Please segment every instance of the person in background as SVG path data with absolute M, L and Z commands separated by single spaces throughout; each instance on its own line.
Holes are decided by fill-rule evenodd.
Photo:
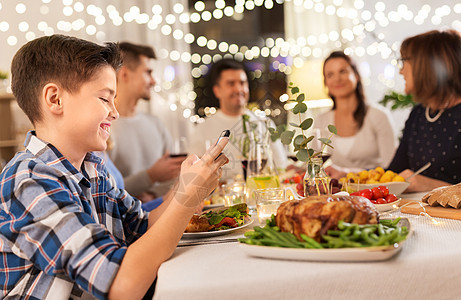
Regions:
M 149 114 L 136 112 L 136 106 L 140 98 L 149 101 L 151 97 L 151 88 L 156 84 L 153 77 L 152 60 L 156 57 L 153 48 L 149 46 L 137 45 L 123 41 L 119 44 L 122 54 L 123 64 L 117 73 L 117 95 L 116 106 L 121 117 L 113 124 L 111 134 L 113 146 L 107 153 L 123 176 L 126 190 L 140 199 L 146 202 L 163 195 L 170 189 L 180 170 L 180 166 L 185 157 L 171 158 L 168 153 L 172 146 L 172 138 L 169 132 L 157 117 Z
M 401 68 L 400 72 L 405 80 L 405 93 L 413 95 L 414 100 L 418 103 L 412 110 L 406 122 L 401 141 L 389 168 L 397 172 L 405 179 L 410 176 L 418 169 L 430 161 L 431 167 L 409 180 L 410 185 L 406 192 L 413 192 L 428 191 L 438 187 L 457 183 L 461 181 L 461 38 L 459 32 L 452 30 L 446 31 L 431 31 L 405 39 L 400 47 L 401 59 L 400 57 Z
M 325 59 L 323 67 L 324 83 L 333 102 L 333 109 L 314 118 L 314 127 L 319 129 L 321 136 L 325 138 L 330 136 L 327 127 L 331 124 L 336 126 L 338 134 L 331 138 L 334 149 L 327 149 L 331 156 L 331 165 L 325 168 L 326 173 L 333 178 L 338 179 L 345 176 L 347 172 L 355 172 L 360 170 L 374 168 L 379 166 L 386 167 L 393 157 L 397 143 L 395 131 L 389 112 L 383 107 L 367 104 L 361 79 L 357 67 L 350 57 L 346 55 L 341 51 L 334 51 Z
M 117 44 L 108 43 L 104 46 L 70 36 L 54 35 L 37 38 L 21 47 L 13 58 L 11 70 L 13 94 L 35 128 L 26 137 L 26 150 L 16 154 L 0 174 L 0 196 L 2 200 L 0 232 L 0 299 L 141 299 L 156 277 L 159 266 L 172 254 L 194 212 L 205 196 L 215 188 L 222 173 L 221 166 L 227 162 L 225 155 L 220 155 L 228 139 L 222 139 L 217 145 L 210 148 L 201 159 L 192 154 L 183 163 L 176 189 L 169 193 L 160 207 L 149 213 L 142 210 L 140 201 L 132 197 L 124 190 L 114 187 L 102 160 L 92 152 L 106 150 L 112 122 L 119 117 L 114 104 L 116 91 L 116 70 L 122 62 Z
M 214 64 L 211 68 L 209 76 L 209 83 L 212 87 L 213 92 L 215 96 L 219 101 L 219 108 L 214 115 L 207 117 L 204 123 L 197 125 L 195 129 L 190 142 L 192 151 L 198 154 L 203 152 L 205 148 L 205 141 L 213 141 L 224 129 L 231 129 L 231 135 L 230 140 L 231 146 L 226 148 L 225 153 L 229 157 L 230 161 L 228 168 L 225 168 L 223 179 L 231 179 L 238 175 L 243 174 L 241 161 L 242 157 L 240 146 L 232 142 L 242 135 L 242 120 L 243 115 L 248 115 L 250 121 L 262 120 L 246 107 L 248 103 L 250 94 L 247 73 L 243 64 L 231 59 L 222 59 Z M 283 146 L 279 140 L 275 142 L 271 142 L 271 146 L 274 162 L 277 168 L 286 168 L 287 164 L 287 155 Z

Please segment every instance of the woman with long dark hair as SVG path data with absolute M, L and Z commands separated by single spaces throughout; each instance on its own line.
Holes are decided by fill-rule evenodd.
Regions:
M 325 60 L 323 68 L 324 83 L 334 104 L 331 110 L 317 117 L 314 122 L 314 126 L 322 131 L 330 124 L 336 125 L 338 134 L 331 139 L 334 149 L 330 150 L 332 165 L 325 168 L 326 173 L 335 178 L 343 177 L 347 172 L 387 166 L 393 157 L 396 146 L 396 137 L 394 128 L 389 114 L 383 107 L 367 104 L 360 75 L 356 66 L 349 56 L 340 51 L 334 51 Z M 321 134 L 324 138 L 327 133 L 322 132 Z

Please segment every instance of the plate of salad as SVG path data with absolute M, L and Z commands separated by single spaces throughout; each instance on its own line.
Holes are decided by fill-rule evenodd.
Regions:
M 248 209 L 246 203 L 241 203 L 230 207 L 221 207 L 212 209 L 205 211 L 198 215 L 194 215 L 191 219 L 183 234 L 183 238 L 202 238 L 223 235 L 248 226 L 253 223 L 253 222 L 248 213 Z

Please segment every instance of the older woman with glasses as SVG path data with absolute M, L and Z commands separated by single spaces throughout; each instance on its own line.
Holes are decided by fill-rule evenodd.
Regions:
M 400 72 L 405 80 L 405 92 L 412 95 L 418 104 L 413 108 L 406 123 L 401 141 L 397 151 L 389 167 L 405 178 L 413 174 L 415 170 L 430 162 L 432 167 L 410 179 L 410 185 L 406 192 L 416 192 L 432 190 L 437 187 L 453 184 L 461 182 L 461 37 L 459 33 L 453 30 L 446 31 L 432 31 L 405 39 L 401 46 Z

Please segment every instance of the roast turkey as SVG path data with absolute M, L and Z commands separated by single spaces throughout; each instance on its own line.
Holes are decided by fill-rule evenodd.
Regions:
M 461 208 L 461 183 L 450 186 L 446 186 L 434 189 L 422 197 L 422 201 L 432 206 L 441 206 L 446 207 Z
M 278 209 L 276 217 L 276 223 L 281 231 L 293 233 L 301 241 L 300 234 L 304 233 L 315 240 L 320 241 L 321 236 L 326 234 L 329 229 L 337 229 L 338 220 L 343 220 L 346 222 L 360 224 L 374 224 L 378 223 L 379 217 L 379 213 L 375 207 L 368 199 L 358 196 L 331 196 L 324 195 L 320 196 L 314 196 L 308 197 L 302 200 L 293 200 L 282 203 Z

